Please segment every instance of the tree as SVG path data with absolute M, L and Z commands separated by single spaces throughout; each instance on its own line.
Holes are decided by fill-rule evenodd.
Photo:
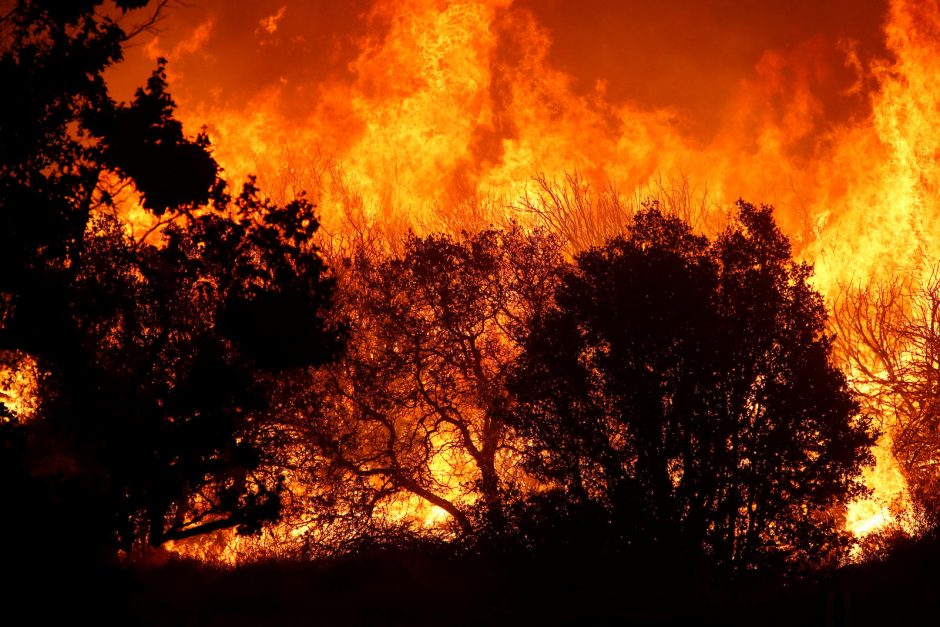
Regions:
M 675 549 L 735 571 L 837 554 L 846 546 L 832 508 L 862 491 L 856 474 L 869 461 L 873 435 L 867 419 L 856 415 L 858 407 L 841 372 L 831 363 L 832 338 L 824 333 L 826 314 L 822 299 L 807 283 L 812 268 L 791 261 L 789 244 L 773 222 L 771 210 L 739 202 L 737 219 L 713 242 L 693 234 L 685 223 L 650 209 L 638 214 L 627 234 L 581 254 L 562 280 L 554 307 L 536 320 L 511 385 L 517 399 L 512 422 L 529 444 L 526 466 L 565 499 L 562 514 L 589 517 L 621 548 L 651 544 L 661 552 Z
M 125 549 L 143 537 L 153 545 L 227 527 L 251 534 L 278 516 L 283 479 L 270 464 L 280 454 L 279 417 L 273 408 L 274 378 L 287 370 L 320 365 L 338 351 L 340 337 L 322 318 L 333 288 L 311 239 L 317 227 L 310 204 L 301 199 L 281 208 L 262 202 L 250 182 L 226 213 L 207 211 L 185 224 L 168 226 L 162 246 L 139 245 L 129 241 L 118 223 L 106 217 L 94 222 L 95 236 L 86 238 L 86 252 L 70 300 L 80 333 L 81 352 L 74 356 L 82 371 L 64 375 L 62 366 L 45 396 L 64 399 L 64 407 L 52 400 L 44 402 L 45 421 L 57 424 L 57 435 L 67 433 L 76 453 L 110 485 L 111 510 L 119 522 L 118 535 Z
M 885 430 L 890 437 L 892 450 L 910 487 L 910 493 L 917 507 L 918 523 L 925 528 L 936 526 L 940 512 L 940 412 L 937 391 L 940 380 L 940 272 L 934 267 L 930 270 L 913 271 L 910 275 L 845 288 L 836 303 L 834 323 L 841 339 L 840 347 L 845 361 L 850 365 L 854 382 L 867 409 L 883 418 Z
M 24 0 L 4 17 L 0 79 L 16 96 L 3 99 L 0 170 L 0 303 L 0 350 L 7 361 L 28 360 L 39 370 L 36 415 L 28 420 L 7 408 L 2 417 L 4 467 L 10 466 L 31 499 L 22 516 L 7 521 L 4 537 L 19 543 L 31 534 L 36 517 L 56 518 L 61 526 L 57 545 L 129 550 L 143 541 L 154 545 L 229 526 L 250 534 L 278 516 L 284 485 L 276 470 L 277 417 L 272 410 L 274 381 L 283 371 L 320 365 L 338 351 L 340 334 L 324 322 L 334 287 L 312 238 L 318 227 L 313 206 L 302 197 L 281 207 L 261 199 L 251 180 L 234 200 L 226 192 L 206 136 L 186 137 L 168 94 L 163 62 L 129 105 L 112 101 L 101 74 L 121 57 L 121 46 L 128 35 L 118 24 L 96 13 L 97 1 L 62 3 Z M 161 219 L 161 241 L 131 239 L 116 214 L 104 180 L 117 180 L 134 187 L 146 209 Z M 117 8 L 135 8 L 144 3 L 124 1 Z
M 512 489 L 515 441 L 505 423 L 508 396 L 504 381 L 532 319 L 539 317 L 550 302 L 561 260 L 558 243 L 540 232 L 526 233 L 517 226 L 506 229 L 491 229 L 457 239 L 446 235 L 408 236 L 402 254 L 383 257 L 360 255 L 340 284 L 338 309 L 349 322 L 349 343 L 343 358 L 323 371 L 321 385 L 309 387 L 315 391 L 299 426 L 312 449 L 308 457 L 319 462 L 318 471 L 355 487 L 358 502 L 367 512 L 396 494 L 407 493 L 447 512 L 463 534 L 485 525 L 498 526 L 506 495 Z

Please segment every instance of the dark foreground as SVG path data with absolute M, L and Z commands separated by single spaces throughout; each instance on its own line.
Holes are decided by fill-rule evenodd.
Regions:
M 324 563 L 268 562 L 226 571 L 180 560 L 147 568 L 71 572 L 64 567 L 27 575 L 4 589 L 7 618 L 21 613 L 27 619 L 3 624 L 75 624 L 91 618 L 91 624 L 174 626 L 362 625 L 441 626 L 511 625 L 699 625 L 876 626 L 940 624 L 940 543 L 932 539 L 897 548 L 888 559 L 843 569 L 816 580 L 787 585 L 769 580 L 718 585 L 696 569 L 632 568 L 626 563 L 590 563 L 570 557 L 543 562 L 517 558 L 449 558 L 427 551 L 366 552 L 356 557 Z

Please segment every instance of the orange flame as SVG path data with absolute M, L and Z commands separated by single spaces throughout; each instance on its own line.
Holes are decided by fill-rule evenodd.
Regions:
M 26 422 L 33 418 L 37 411 L 39 400 L 38 395 L 39 373 L 38 365 L 34 359 L 25 355 L 5 352 L 0 352 L 0 402 L 17 422 Z M 0 422 L 10 420 L 6 416 L 0 415 Z
M 611 189 L 628 208 L 670 179 L 705 197 L 708 211 L 721 216 L 739 196 L 776 205 L 779 220 L 801 256 L 816 264 L 816 285 L 826 295 L 835 295 L 840 285 L 902 269 L 919 255 L 940 258 L 940 14 L 936 0 L 892 0 L 883 25 L 884 58 L 865 57 L 858 41 L 811 35 L 791 47 L 766 49 L 751 72 L 740 79 L 722 108 L 718 126 L 703 133 L 686 107 L 643 104 L 608 95 L 609 82 L 598 79 L 590 89 L 554 62 L 551 33 L 533 11 L 510 0 L 379 0 L 360 15 L 353 14 L 350 37 L 332 36 L 296 22 L 295 7 L 284 4 L 252 18 L 247 47 L 253 50 L 306 50 L 310 58 L 275 57 L 282 65 L 263 68 L 273 78 L 261 82 L 246 69 L 243 89 L 212 79 L 204 68 L 224 67 L 226 23 L 211 9 L 175 44 L 157 37 L 143 48 L 146 57 L 169 56 L 171 85 L 181 104 L 179 114 L 192 132 L 208 123 L 217 158 L 233 183 L 257 172 L 262 188 L 287 199 L 306 188 L 321 204 L 326 232 L 339 233 L 352 210 L 369 220 L 426 230 L 520 216 L 525 194 L 539 191 L 532 178 L 541 173 L 549 183 L 577 171 L 592 189 Z M 874 496 L 850 505 L 847 527 L 860 537 L 885 525 L 894 517 L 888 504 L 909 498 L 886 437 L 874 451 L 879 464 L 864 476 Z M 643 67 L 624 66 L 623 73 L 655 81 Z M 610 235 L 623 224 L 612 224 L 596 236 Z

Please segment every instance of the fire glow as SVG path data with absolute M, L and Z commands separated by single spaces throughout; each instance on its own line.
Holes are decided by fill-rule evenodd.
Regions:
M 880 28 L 866 41 L 864 28 L 803 27 L 798 33 L 713 77 L 696 75 L 694 45 L 709 45 L 695 17 L 670 5 L 658 19 L 669 22 L 678 47 L 675 74 L 691 82 L 674 105 L 660 85 L 676 76 L 655 76 L 668 60 L 600 54 L 587 25 L 570 13 L 583 10 L 501 0 L 470 2 L 432 0 L 381 1 L 333 10 L 315 3 L 267 2 L 233 8 L 211 1 L 204 10 L 173 9 L 156 37 L 128 51 L 128 62 L 111 78 L 114 90 L 136 83 L 158 57 L 168 57 L 171 88 L 180 105 L 178 114 L 193 134 L 207 123 L 216 158 L 234 184 L 255 173 L 266 192 L 286 200 L 305 190 L 319 205 L 326 233 L 336 235 L 356 225 L 380 224 L 391 232 L 471 229 L 512 219 L 539 222 L 538 203 L 553 184 L 595 200 L 586 210 L 594 230 L 564 232 L 571 249 L 597 244 L 623 226 L 604 207 L 631 208 L 650 198 L 698 214 L 700 229 L 721 221 L 738 197 L 775 205 L 777 219 L 801 257 L 815 264 L 815 285 L 830 299 L 842 285 L 863 282 L 940 255 L 940 94 L 940 9 L 936 1 L 893 0 L 888 6 L 869 8 Z M 860 537 L 887 525 L 907 506 L 906 485 L 890 452 L 890 435 L 875 450 L 878 465 L 864 476 L 873 496 L 850 505 L 846 525 Z M 609 22 L 633 29 L 631 10 L 619 13 L 611 1 Z M 719 36 L 739 36 L 754 25 L 739 26 Z M 433 523 L 445 514 L 436 508 L 422 514 Z M 604 67 L 588 69 L 600 56 L 609 60 Z

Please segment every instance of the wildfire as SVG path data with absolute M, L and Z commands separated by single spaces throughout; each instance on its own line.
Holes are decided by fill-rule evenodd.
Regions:
M 848 509 L 846 525 L 856 536 L 862 537 L 892 524 L 896 524 L 907 531 L 911 531 L 909 520 L 911 513 L 907 485 L 895 459 L 891 453 L 891 440 L 886 435 L 875 448 L 876 465 L 864 471 L 864 481 L 875 491 L 871 497 L 852 502 Z
M 15 419 L 19 421 L 27 421 L 34 417 L 38 404 L 38 397 L 37 393 L 39 372 L 37 365 L 33 359 L 22 355 L 0 352 L 0 405 Z M 0 423 L 4 422 L 10 418 L 0 413 Z
M 843 284 L 888 274 L 920 257 L 940 258 L 940 9 L 936 1 L 891 0 L 883 21 L 883 54 L 866 53 L 858 41 L 813 35 L 793 46 L 765 50 L 751 71 L 735 83 L 715 118 L 721 120 L 705 133 L 696 127 L 694 107 L 662 106 L 612 96 L 604 79 L 587 88 L 571 68 L 561 69 L 553 56 L 554 33 L 540 21 L 536 10 L 512 1 L 380 0 L 353 17 L 318 14 L 319 22 L 304 23 L 291 3 L 275 6 L 247 27 L 249 50 L 265 50 L 280 65 L 246 70 L 238 86 L 239 69 L 225 55 L 235 27 L 212 9 L 188 27 L 177 24 L 144 46 L 129 66 L 143 68 L 158 56 L 169 56 L 170 83 L 190 133 L 207 123 L 216 157 L 233 183 L 255 172 L 263 189 L 287 199 L 306 189 L 321 206 L 326 233 L 341 233 L 353 218 L 405 230 L 456 229 L 514 218 L 539 221 L 538 215 L 523 210 L 541 181 L 578 181 L 595 194 L 607 189 L 626 213 L 601 214 L 598 202 L 587 209 L 598 226 L 585 243 L 598 243 L 621 228 L 631 208 L 651 194 L 679 205 L 697 197 L 708 216 L 720 219 L 738 196 L 776 205 L 778 219 L 802 257 L 816 264 L 816 286 L 829 297 Z M 908 498 L 904 480 L 891 454 L 889 434 L 874 450 L 878 465 L 864 475 L 873 496 L 850 505 L 846 527 L 860 537 L 891 523 Z M 626 64 L 617 70 L 639 80 L 656 81 L 642 68 Z M 430 524 L 445 518 L 436 508 L 422 514 Z M 679 196 L 670 196 L 662 181 L 679 181 Z

